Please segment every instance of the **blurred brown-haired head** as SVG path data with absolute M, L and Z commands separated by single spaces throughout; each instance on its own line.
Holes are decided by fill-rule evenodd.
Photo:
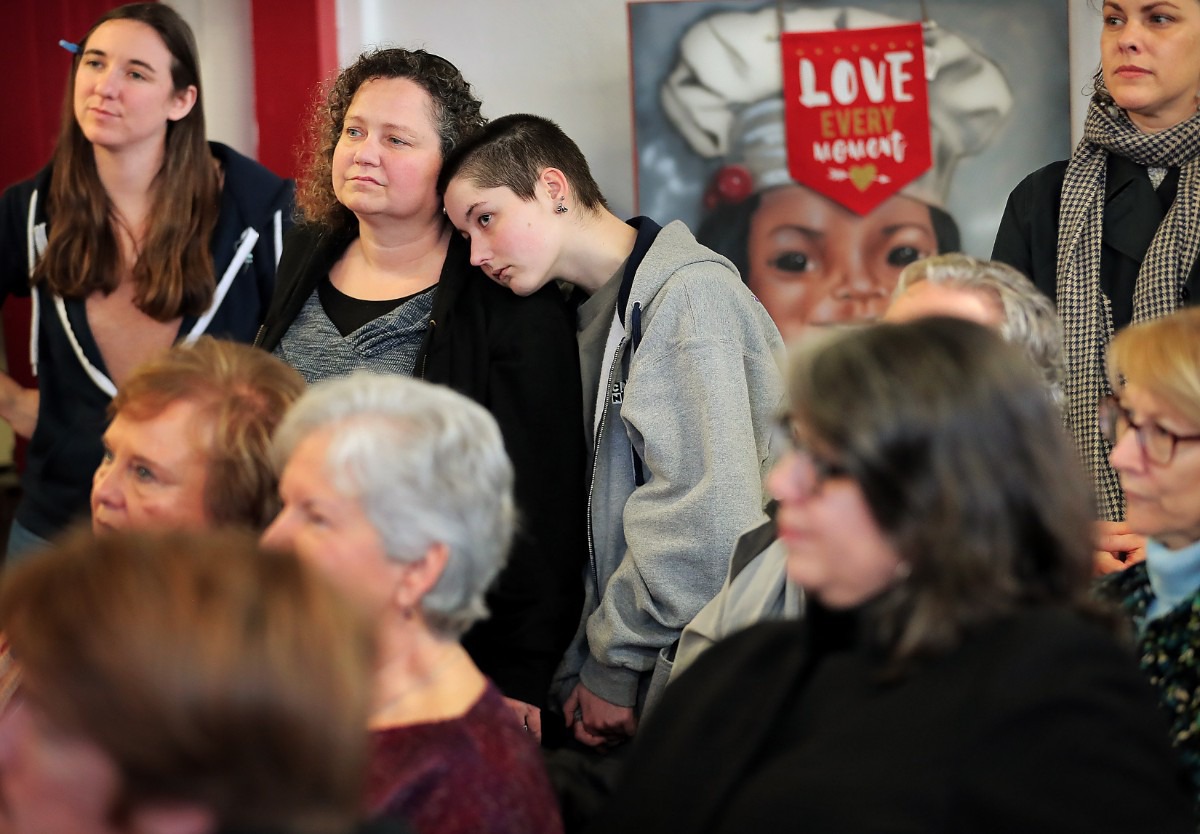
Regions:
M 880 632 L 899 667 L 916 658 L 940 654 L 957 645 L 967 631 L 1027 605 L 1061 605 L 1108 622 L 1090 599 L 1092 492 L 1061 421 L 1061 413 L 1046 392 L 1044 377 L 1017 347 L 989 328 L 967 320 L 935 317 L 832 332 L 798 346 L 788 376 L 791 415 L 808 437 L 857 482 L 874 521 L 906 567 L 906 578 L 893 584 L 878 604 Z
M 192 805 L 210 813 L 216 828 L 322 834 L 348 830 L 358 812 L 366 750 L 366 723 L 375 650 L 371 630 L 357 611 L 293 555 L 263 551 L 249 532 L 162 533 L 120 532 L 98 538 L 81 529 L 70 534 L 34 559 L 13 568 L 0 588 L 0 624 L 22 673 L 21 698 L 35 707 L 56 732 L 86 740 L 110 759 L 119 777 L 110 813 L 115 824 L 146 805 Z

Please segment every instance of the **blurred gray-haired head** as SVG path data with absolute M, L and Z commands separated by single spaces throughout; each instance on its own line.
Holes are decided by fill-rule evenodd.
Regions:
M 449 556 L 441 578 L 421 602 L 429 627 L 443 634 L 456 637 L 487 614 L 483 596 L 506 559 L 516 525 L 512 468 L 496 421 L 482 406 L 446 387 L 402 376 L 363 372 L 314 384 L 290 409 L 274 438 L 275 463 L 281 470 L 298 445 L 316 430 L 332 430 L 325 462 L 326 474 L 337 491 L 358 501 L 381 540 L 388 557 L 403 562 L 421 560 L 430 546 L 441 543 L 448 548 Z
M 1029 279 L 1016 269 L 996 261 L 985 261 L 959 252 L 928 257 L 910 264 L 901 272 L 892 299 L 899 298 L 912 287 L 922 282 L 979 293 L 998 306 L 1001 316 L 999 332 L 1006 341 L 1019 347 L 1038 371 L 1049 389 L 1054 402 L 1061 406 L 1063 402 L 1062 386 L 1065 376 L 1062 326 L 1053 304 Z

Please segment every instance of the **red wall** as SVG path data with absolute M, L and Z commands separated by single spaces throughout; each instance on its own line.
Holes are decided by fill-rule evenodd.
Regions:
M 35 174 L 49 159 L 58 129 L 61 106 L 71 64 L 71 55 L 57 44 L 60 39 L 77 42 L 100 14 L 122 3 L 117 0 L 4 0 L 5 47 L 0 50 L 0 76 L 14 81 L 8 85 L 0 132 L 5 141 L 0 153 L 0 189 Z M 295 176 L 298 148 L 317 85 L 336 70 L 336 0 L 251 0 L 252 12 L 256 113 L 259 139 L 258 156 L 263 163 L 281 175 Z M 28 358 L 29 300 L 10 297 L 3 302 L 4 347 L 12 375 L 24 384 L 34 385 Z M 237 91 L 209 91 L 226 96 Z M 18 463 L 24 449 L 19 444 Z
M 64 93 L 71 65 L 71 54 L 58 45 L 58 40 L 78 41 L 98 16 L 121 3 L 112 0 L 6 0 L 4 13 L 5 45 L 0 51 L 0 76 L 14 81 L 7 88 L 2 135 L 5 143 L 0 156 L 0 188 L 27 178 L 46 164 L 54 145 Z M 3 312 L 4 346 L 11 374 L 25 385 L 34 385 L 28 353 L 30 307 L 27 298 L 4 299 Z M 19 442 L 17 450 L 18 466 L 23 460 L 23 444 Z
M 0 63 L 5 77 L 17 83 L 8 84 L 5 122 L 11 122 L 3 132 L 6 146 L 0 157 L 0 184 L 6 185 L 34 174 L 47 161 L 56 136 L 62 99 L 71 63 L 71 54 L 58 46 L 59 39 L 78 41 L 97 17 L 105 11 L 120 4 L 111 0 L 6 0 L 4 17 L 5 45 L 0 52 Z
M 295 176 L 300 149 L 315 94 L 320 84 L 337 69 L 336 40 L 336 0 L 252 0 L 252 15 L 256 113 L 259 135 L 258 160 L 280 175 Z

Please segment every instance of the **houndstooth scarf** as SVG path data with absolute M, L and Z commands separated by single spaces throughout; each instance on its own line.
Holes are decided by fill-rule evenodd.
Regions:
M 1118 520 L 1124 517 L 1124 499 L 1115 473 L 1108 462 L 1108 448 L 1097 426 L 1098 398 L 1110 392 L 1104 366 L 1104 353 L 1113 332 L 1111 305 L 1099 286 L 1108 153 L 1115 153 L 1142 165 L 1160 167 L 1182 166 L 1175 202 L 1158 229 L 1145 256 L 1135 284 L 1133 319 L 1135 323 L 1158 318 L 1177 309 L 1181 290 L 1200 249 L 1200 114 L 1161 133 L 1142 133 L 1102 88 L 1094 95 L 1085 124 L 1084 135 L 1067 168 L 1062 187 L 1057 256 L 1057 306 L 1064 325 L 1064 347 L 1067 369 L 1067 422 L 1081 457 L 1092 473 L 1102 519 Z

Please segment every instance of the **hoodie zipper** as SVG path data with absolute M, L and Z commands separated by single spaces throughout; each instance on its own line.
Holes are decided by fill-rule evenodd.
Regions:
M 593 447 L 593 460 L 589 484 L 587 512 L 587 531 L 589 560 L 593 576 L 597 589 L 597 601 L 601 592 L 595 553 L 593 531 L 593 501 L 595 480 L 599 457 L 599 451 L 609 411 L 607 402 L 602 410 Z M 618 345 L 611 362 L 606 391 L 606 399 L 610 398 L 615 374 L 620 364 L 620 358 L 627 339 L 623 338 Z

